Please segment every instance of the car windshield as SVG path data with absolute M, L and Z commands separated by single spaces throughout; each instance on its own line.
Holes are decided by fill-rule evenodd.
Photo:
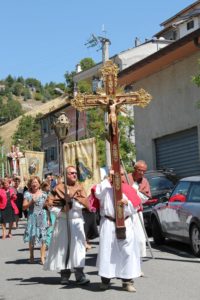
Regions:
M 171 190 L 173 188 L 174 184 L 167 178 L 163 176 L 151 176 L 153 177 L 147 176 L 147 178 L 149 182 L 151 188 L 151 192 L 154 193 L 158 191 L 167 190 Z

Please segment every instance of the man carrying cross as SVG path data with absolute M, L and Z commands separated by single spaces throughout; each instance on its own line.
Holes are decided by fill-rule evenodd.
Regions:
M 114 201 L 114 195 L 112 179 L 106 179 L 96 186 L 95 193 L 96 198 L 99 199 L 100 205 L 100 216 L 101 214 L 99 249 L 97 263 L 98 273 L 101 277 L 101 282 L 100 289 L 105 290 L 109 288 L 111 278 L 120 278 L 122 281 L 122 288 L 129 292 L 136 292 L 133 279 L 141 275 L 140 260 L 140 252 L 136 234 L 133 225 L 133 218 L 136 213 L 137 215 L 137 208 L 141 202 L 134 189 L 127 184 L 122 184 L 122 198 L 119 203 L 123 208 L 123 216 L 125 221 L 126 233 L 126 239 L 117 239 L 115 223 L 116 219 Z
M 111 61 L 107 61 L 102 68 L 102 72 L 105 90 L 103 92 L 99 91 L 96 95 L 83 95 L 79 94 L 70 102 L 74 107 L 81 110 L 99 106 L 103 107 L 109 115 L 109 137 L 111 156 L 111 167 L 113 172 L 112 179 L 112 184 L 108 181 L 103 182 L 96 187 L 96 196 L 100 201 L 100 210 L 104 224 L 100 228 L 100 239 L 99 274 L 102 278 L 101 289 L 108 289 L 110 278 L 115 277 L 120 277 L 123 281 L 123 288 L 128 291 L 133 292 L 135 291 L 133 284 L 132 278 L 140 276 L 140 265 L 137 246 L 135 242 L 135 238 L 134 229 L 132 223 L 132 215 L 136 212 L 133 203 L 137 196 L 132 187 L 126 185 L 126 193 L 123 189 L 121 180 L 120 165 L 119 134 L 117 116 L 122 104 L 132 104 L 144 107 L 150 102 L 151 96 L 142 89 L 136 92 L 119 94 L 116 90 L 117 84 L 117 77 L 118 67 Z M 101 238 L 101 229 L 103 233 Z

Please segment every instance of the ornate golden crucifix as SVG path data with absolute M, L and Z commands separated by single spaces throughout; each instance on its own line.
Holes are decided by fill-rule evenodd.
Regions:
M 117 93 L 116 89 L 117 87 L 117 78 L 118 68 L 111 60 L 106 61 L 101 70 L 103 78 L 104 84 L 104 90 L 99 92 L 95 95 L 91 95 L 83 94 L 78 93 L 76 97 L 70 101 L 73 106 L 80 111 L 99 106 L 103 107 L 107 110 L 108 114 L 109 130 L 109 136 L 111 153 L 111 157 L 112 169 L 114 171 L 113 180 L 114 198 L 115 204 L 116 226 L 116 234 L 118 239 L 124 239 L 126 235 L 125 234 L 125 229 L 123 207 L 119 202 L 122 198 L 121 178 L 120 167 L 119 135 L 117 116 L 121 106 L 124 104 L 130 104 L 145 107 L 152 99 L 151 95 L 147 93 L 144 89 L 140 89 L 139 91 L 127 93 Z

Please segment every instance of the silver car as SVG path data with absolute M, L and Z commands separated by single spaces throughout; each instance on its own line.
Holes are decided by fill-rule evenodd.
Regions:
M 200 257 L 200 176 L 194 176 L 181 179 L 177 184 L 170 195 L 164 199 L 165 201 L 156 205 L 153 209 L 151 214 L 152 234 L 155 244 L 160 245 L 165 242 L 165 238 L 167 238 L 179 241 L 190 244 L 192 250 L 195 256 Z

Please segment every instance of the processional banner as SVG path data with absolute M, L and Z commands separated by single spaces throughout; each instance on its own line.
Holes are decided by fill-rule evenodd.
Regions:
M 31 176 L 38 176 L 42 181 L 43 177 L 44 158 L 44 152 L 32 151 L 28 151 L 28 150 L 24 152 L 24 158 L 21 158 L 20 161 L 20 175 L 22 182 L 25 176 L 28 180 Z
M 69 143 L 64 143 L 63 148 L 64 146 L 64 163 L 65 167 L 69 166 L 70 165 L 76 166 L 78 174 L 78 178 L 80 182 L 84 184 L 84 188 L 89 196 L 90 190 L 93 185 L 98 183 L 101 181 L 100 176 L 100 170 L 98 162 L 96 147 L 96 143 L 95 138 L 89 138 L 91 139 L 87 139 Z

